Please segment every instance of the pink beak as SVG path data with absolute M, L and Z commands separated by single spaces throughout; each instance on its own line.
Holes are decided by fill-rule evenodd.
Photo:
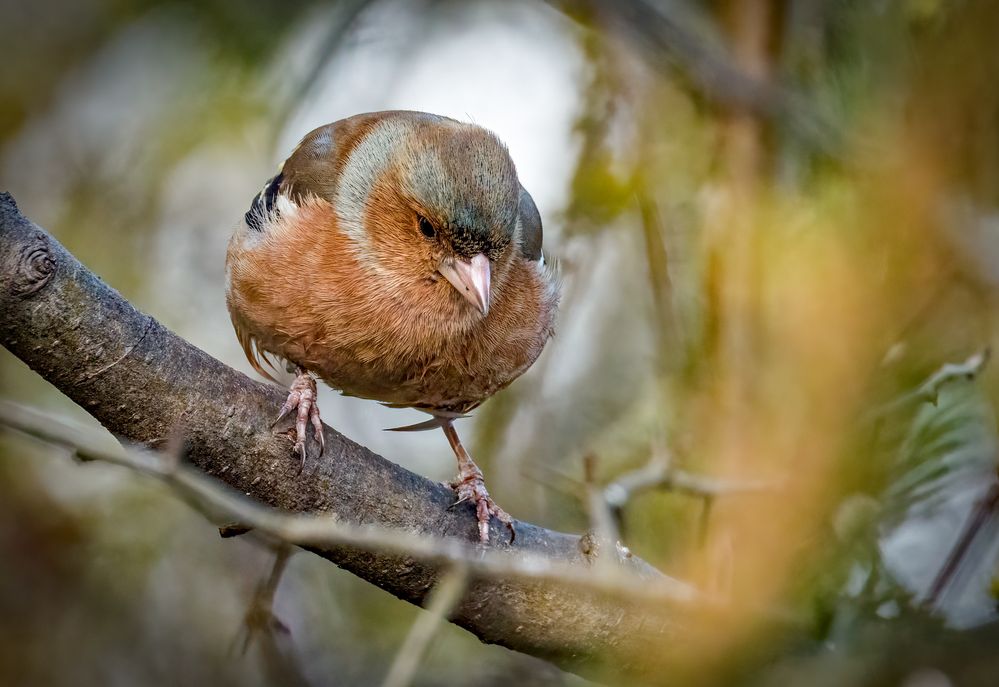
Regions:
M 446 261 L 440 266 L 439 270 L 452 286 L 485 316 L 488 314 L 490 302 L 490 263 L 486 255 L 480 253 L 468 261 L 460 259 Z

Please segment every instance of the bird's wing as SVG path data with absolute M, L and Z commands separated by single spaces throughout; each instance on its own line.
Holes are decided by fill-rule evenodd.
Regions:
M 331 201 L 334 196 L 342 150 L 351 138 L 349 129 L 353 129 L 343 119 L 336 122 L 317 128 L 305 136 L 282 166 L 283 178 L 281 192 L 294 202 L 299 203 L 305 198 L 316 197 Z
M 522 256 L 531 261 L 537 261 L 541 259 L 542 255 L 543 229 L 540 214 L 530 194 L 522 186 L 520 191 L 519 208 L 519 217 L 521 228 L 521 241 L 520 248 Z
M 297 204 L 305 198 L 316 197 L 328 200 L 332 198 L 336 175 L 332 170 L 335 166 L 338 151 L 334 145 L 334 129 L 339 126 L 340 121 L 312 130 L 301 142 L 282 165 L 278 174 L 267 181 L 263 188 L 254 198 L 245 216 L 247 226 L 253 231 L 266 231 L 268 223 L 280 215 L 279 195 Z
M 254 198 L 249 209 L 244 216 L 247 225 L 251 230 L 262 231 L 268 217 L 277 212 L 276 205 L 276 199 L 281 187 L 284 173 L 280 172 L 267 181 L 262 189 Z
M 278 214 L 280 210 L 279 195 L 298 205 L 307 199 L 316 198 L 334 203 L 340 178 L 347 166 L 351 153 L 366 136 L 385 121 L 410 122 L 429 118 L 438 119 L 442 118 L 424 113 L 405 111 L 385 111 L 359 114 L 317 128 L 306 134 L 282 165 L 279 174 L 270 179 L 254 200 L 247 217 L 247 223 L 252 229 L 265 230 L 268 219 Z
M 426 113 L 411 111 L 382 111 L 355 115 L 315 129 L 305 136 L 282 166 L 283 178 L 280 191 L 297 204 L 311 195 L 333 203 L 341 176 L 347 168 L 350 155 L 366 137 L 382 124 L 392 122 L 406 126 L 424 120 L 440 120 L 445 118 Z

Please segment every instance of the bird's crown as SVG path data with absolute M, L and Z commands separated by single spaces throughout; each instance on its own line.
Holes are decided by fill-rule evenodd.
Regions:
M 518 214 L 520 188 L 514 165 L 504 145 L 490 132 L 480 127 L 440 117 L 433 120 L 418 123 L 408 132 L 399 148 L 396 164 L 401 192 L 425 213 L 429 231 L 438 231 L 460 257 L 469 257 L 482 252 L 493 257 L 504 250 L 512 239 Z

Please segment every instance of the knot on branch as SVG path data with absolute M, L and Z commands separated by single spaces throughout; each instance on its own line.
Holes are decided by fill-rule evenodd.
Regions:
M 22 297 L 30 296 L 44 287 L 49 281 L 56 268 L 56 262 L 51 253 L 51 248 L 47 239 L 43 233 L 39 232 L 32 236 L 29 242 L 20 249 L 11 285 L 14 295 Z

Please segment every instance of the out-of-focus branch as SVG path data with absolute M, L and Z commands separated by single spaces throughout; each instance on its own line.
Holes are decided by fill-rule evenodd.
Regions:
M 701 498 L 712 498 L 723 496 L 756 493 L 774 489 L 778 486 L 772 482 L 754 481 L 736 481 L 720 479 L 691 473 L 672 467 L 671 461 L 655 454 L 645 466 L 624 474 L 604 488 L 603 496 L 612 509 L 619 510 L 638 494 L 652 490 L 671 491 Z
M 586 492 L 587 507 L 590 516 L 591 530 L 585 537 L 587 542 L 583 552 L 594 559 L 604 573 L 612 569 L 616 561 L 615 557 L 630 556 L 630 551 L 620 542 L 619 524 L 614 511 L 608 503 L 596 481 L 597 457 L 593 454 L 587 454 L 584 458 L 584 481 Z
M 297 659 L 289 628 L 276 616 L 273 610 L 275 596 L 293 549 L 287 543 L 280 543 L 276 548 L 274 563 L 268 576 L 257 585 L 245 617 L 243 626 L 234 640 L 233 648 L 239 645 L 244 655 L 254 638 L 258 638 L 258 646 L 263 660 L 262 664 L 270 682 L 289 687 L 310 687 L 310 683 L 306 677 Z
M 813 147 L 831 154 L 842 137 L 831 122 L 801 96 L 778 84 L 747 71 L 734 61 L 721 45 L 704 40 L 679 14 L 667 12 L 662 3 L 655 3 L 648 0 L 591 0 L 586 6 L 591 8 L 599 28 L 625 37 L 628 43 L 638 46 L 650 66 L 671 76 L 679 75 L 697 92 L 707 100 L 727 110 L 744 112 L 770 119 L 781 119 Z M 548 0 L 571 15 L 576 12 L 574 3 Z
M 661 214 L 657 203 L 647 188 L 642 188 L 638 195 L 638 202 L 648 270 L 649 283 L 654 308 L 660 370 L 665 368 L 666 352 L 672 349 L 680 338 L 677 334 L 678 319 L 675 314 L 672 284 L 669 271 L 669 262 L 667 248 L 664 240 Z
M 954 580 L 982 527 L 999 511 L 999 480 L 991 485 L 986 493 L 973 508 L 963 529 L 930 587 L 923 602 L 927 609 L 934 610 L 942 597 Z
M 382 687 L 408 687 L 411 683 L 431 641 L 436 634 L 441 623 L 460 600 L 467 587 L 468 579 L 467 571 L 464 565 L 458 565 L 443 576 L 431 595 L 424 614 L 420 615 L 413 625 L 393 663 Z
M 371 526 L 360 526 L 340 521 L 333 516 L 293 515 L 270 509 L 231 491 L 183 462 L 180 444 L 167 451 L 151 451 L 138 447 L 99 448 L 88 442 L 75 443 L 76 429 L 69 424 L 15 404 L 0 401 L 0 425 L 66 448 L 80 460 L 109 462 L 161 479 L 194 506 L 214 519 L 239 521 L 242 532 L 256 531 L 284 543 L 289 543 L 315 549 L 336 546 L 351 546 L 398 554 L 423 562 L 462 568 L 491 579 L 556 580 L 626 598 L 684 604 L 696 601 L 698 597 L 692 588 L 664 575 L 636 587 L 634 579 L 620 575 L 620 569 L 607 571 L 602 575 L 528 552 L 514 554 L 508 550 L 477 549 L 456 538 L 444 539 Z
M 78 262 L 56 240 L 21 215 L 10 195 L 0 193 L 0 343 L 124 440 L 150 448 L 163 448 L 175 437 L 183 440 L 185 464 L 168 471 L 150 461 L 149 472 L 163 471 L 172 485 L 186 487 L 192 495 L 223 507 L 237 521 L 303 546 L 406 601 L 420 605 L 438 580 L 441 568 L 482 555 L 499 578 L 482 573 L 486 563 L 469 565 L 472 581 L 450 619 L 483 640 L 553 661 L 564 668 L 587 674 L 610 662 L 621 676 L 661 674 L 666 647 L 680 650 L 677 604 L 651 602 L 646 594 L 621 597 L 621 589 L 662 589 L 666 578 L 635 556 L 620 562 L 613 593 L 580 550 L 580 538 L 517 522 L 517 543 L 509 548 L 494 525 L 491 548 L 475 548 L 476 523 L 470 503 L 454 507 L 453 491 L 382 458 L 326 427 L 326 459 L 312 460 L 301 474 L 286 436 L 272 432 L 271 419 L 284 398 L 280 389 L 253 381 L 187 343 L 135 308 Z M 100 452 L 85 446 L 79 455 L 98 458 Z M 241 496 L 218 489 L 220 480 Z M 287 512 L 313 514 L 313 518 L 288 516 Z
M 958 363 L 945 363 L 916 388 L 886 403 L 872 413 L 871 419 L 876 419 L 909 406 L 924 403 L 937 404 L 940 391 L 943 387 L 957 380 L 973 380 L 978 376 L 988 363 L 991 354 L 989 348 L 985 348 L 968 357 L 965 361 Z
M 244 619 L 244 625 L 237 641 L 240 646 L 241 651 L 245 654 L 256 634 L 261 632 L 265 637 L 276 632 L 288 633 L 288 627 L 273 613 L 273 605 L 277 590 L 291 554 L 291 547 L 283 543 L 277 547 L 272 568 L 267 577 L 258 584 Z
M 990 357 L 990 349 L 986 348 L 972 355 L 961 363 L 946 363 L 934 373 L 914 392 L 915 400 L 929 403 L 936 405 L 938 401 L 939 392 L 942 387 L 951 381 L 959 379 L 972 380 L 983 370 Z

